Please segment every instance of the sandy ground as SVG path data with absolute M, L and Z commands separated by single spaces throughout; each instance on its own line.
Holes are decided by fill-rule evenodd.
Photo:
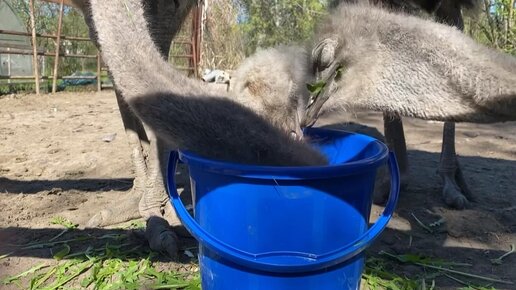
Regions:
M 8 251 L 7 245 L 13 243 L 23 244 L 55 235 L 57 226 L 50 225 L 51 217 L 62 216 L 82 225 L 95 213 L 112 201 L 123 198 L 132 185 L 133 173 L 128 146 L 113 91 L 107 91 L 100 93 L 63 93 L 41 96 L 29 95 L 1 97 L 0 105 L 0 256 Z M 516 122 L 490 125 L 457 124 L 457 148 L 467 181 L 478 199 L 468 209 L 461 211 L 449 209 L 443 205 L 441 198 L 441 182 L 436 172 L 441 145 L 442 123 L 405 119 L 405 128 L 411 167 L 410 185 L 402 193 L 395 216 L 382 236 L 368 252 L 371 256 L 382 250 L 397 254 L 414 253 L 473 265 L 468 272 L 516 282 L 516 255 L 508 256 L 500 266 L 490 264 L 490 259 L 498 257 L 511 248 L 509 244 L 516 244 Z M 47 251 L 30 251 L 16 254 L 0 261 L 0 279 L 6 275 L 23 272 L 38 262 L 52 259 Z M 382 120 L 380 114 L 362 113 L 352 120 L 382 130 Z M 412 213 L 427 225 L 444 218 L 444 224 L 432 233 L 425 231 L 415 220 Z M 439 278 L 438 289 L 456 289 L 460 284 L 445 278 Z M 396 271 L 409 274 L 417 273 L 419 268 L 412 266 L 397 266 Z M 515 285 L 494 284 L 497 289 L 516 289 Z M 372 220 L 384 209 L 374 205 Z M 321 123 L 331 123 L 331 118 Z M 102 232 L 109 229 L 95 229 Z

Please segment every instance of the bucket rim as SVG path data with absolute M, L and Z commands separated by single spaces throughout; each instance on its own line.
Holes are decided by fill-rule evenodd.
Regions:
M 319 166 L 281 166 L 259 165 L 253 165 L 209 159 L 210 158 L 203 157 L 188 150 L 178 150 L 179 158 L 182 162 L 190 166 L 199 167 L 206 171 L 220 174 L 253 178 L 296 179 L 307 179 L 326 178 L 334 176 L 343 176 L 363 173 L 383 165 L 387 161 L 389 152 L 387 145 L 377 139 L 370 136 L 345 130 L 321 128 L 304 128 L 305 133 L 322 133 L 336 135 L 352 135 L 367 139 L 370 143 L 379 148 L 378 152 L 371 156 L 359 160 L 341 163 Z

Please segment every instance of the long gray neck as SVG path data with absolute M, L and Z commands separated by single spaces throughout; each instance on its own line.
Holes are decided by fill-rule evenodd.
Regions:
M 206 157 L 243 163 L 277 165 L 322 165 L 327 161 L 312 148 L 305 144 L 291 140 L 287 135 L 248 109 L 224 97 L 216 98 L 214 93 L 210 93 L 207 86 L 183 75 L 171 67 L 161 56 L 151 37 L 146 23 L 144 9 L 139 0 L 91 0 L 91 17 L 104 59 L 109 68 L 117 87 L 123 94 L 127 102 L 140 118 L 169 145 L 183 150 L 187 149 Z
M 152 38 L 162 56 L 163 56 L 167 59 L 169 52 L 172 38 L 178 33 L 189 12 L 197 1 L 195 0 L 144 0 L 144 8 L 148 22 L 149 30 Z
M 173 90 L 173 83 L 183 83 L 186 87 L 191 81 L 180 74 L 171 72 L 172 68 L 161 56 L 150 35 L 145 18 L 145 13 L 140 1 L 134 1 L 114 0 L 110 1 L 100 0 L 91 0 L 91 15 L 96 31 L 96 36 L 104 59 L 111 72 L 118 89 L 124 92 L 126 98 L 130 99 L 154 88 L 158 91 Z

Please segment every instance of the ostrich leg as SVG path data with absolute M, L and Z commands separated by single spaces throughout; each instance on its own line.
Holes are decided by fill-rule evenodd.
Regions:
M 118 105 L 127 137 L 131 150 L 131 157 L 135 171 L 135 178 L 133 182 L 133 186 L 130 193 L 120 201 L 113 202 L 108 208 L 102 210 L 88 221 L 87 226 L 92 227 L 106 226 L 123 222 L 144 216 L 144 213 L 138 211 L 138 205 L 140 200 L 144 194 L 147 181 L 147 164 L 145 150 L 149 146 L 145 146 L 149 141 L 144 128 L 138 118 L 134 115 L 125 101 L 120 91 L 115 90 Z
M 140 217 L 147 219 L 146 236 L 152 249 L 158 251 L 164 251 L 174 257 L 177 253 L 177 237 L 170 227 L 168 222 L 162 218 L 165 206 L 171 214 L 167 215 L 172 225 L 179 225 L 180 222 L 168 203 L 168 197 L 165 189 L 163 176 L 166 172 L 166 166 L 168 150 L 149 130 L 145 130 L 145 126 L 137 116 L 132 112 L 120 91 L 115 90 L 118 104 L 124 126 L 132 152 L 131 156 L 135 170 L 135 177 L 131 193 L 122 200 L 115 203 L 90 219 L 87 226 L 104 226 L 118 223 Z M 180 28 L 180 24 L 194 5 L 196 1 L 184 1 L 180 2 L 164 0 L 148 0 L 144 6 L 149 25 L 149 30 L 155 44 L 163 58 L 167 59 L 172 39 Z
M 120 111 L 127 136 L 132 152 L 133 165 L 135 169 L 135 177 L 132 190 L 121 202 L 117 201 L 90 219 L 88 223 L 89 227 L 110 225 L 141 217 L 147 219 L 147 226 L 145 235 L 152 249 L 158 251 L 165 251 L 172 257 L 177 254 L 177 237 L 170 227 L 167 221 L 162 218 L 164 212 L 163 207 L 168 205 L 168 197 L 165 190 L 163 176 L 166 171 L 166 158 L 168 151 L 154 135 L 148 129 L 147 133 L 142 123 L 130 109 L 121 93 L 117 90 L 116 95 Z M 171 225 L 180 225 L 179 219 L 172 213 Z
M 395 153 L 398 163 L 400 173 L 401 177 L 401 187 L 403 188 L 407 186 L 408 180 L 408 170 L 409 166 L 407 154 L 407 150 L 405 138 L 403 125 L 401 116 L 395 114 L 383 113 L 384 125 L 384 131 L 386 142 L 389 148 Z
M 443 136 L 441 157 L 438 171 L 443 181 L 443 197 L 446 204 L 454 208 L 462 209 L 466 206 L 468 199 L 473 197 L 464 179 L 455 151 L 455 123 L 451 122 L 446 122 L 443 127 Z M 403 129 L 402 121 L 399 116 L 391 116 L 384 114 L 384 123 L 385 137 L 390 149 L 394 151 L 399 161 L 402 180 L 402 185 L 406 185 L 408 166 L 406 152 L 406 146 Z M 434 13 L 437 20 L 462 30 L 464 26 L 461 10 L 461 6 L 466 1 L 446 0 L 442 0 Z
M 400 188 L 403 189 L 408 185 L 408 171 L 409 165 L 408 161 L 406 144 L 402 119 L 400 115 L 384 112 L 383 114 L 385 142 L 390 150 L 394 152 L 397 159 L 400 175 L 401 182 L 400 183 Z M 384 204 L 388 196 L 390 188 L 390 180 L 388 172 L 386 168 L 382 167 L 379 172 L 380 180 L 375 186 L 374 203 L 377 204 Z
M 443 129 L 443 136 L 441 157 L 438 172 L 443 181 L 443 199 L 448 206 L 458 209 L 464 209 L 468 203 L 468 199 L 472 200 L 473 196 L 466 183 L 456 155 L 455 146 L 455 123 L 451 122 L 445 122 Z M 444 0 L 435 13 L 437 19 L 449 25 L 454 26 L 463 31 L 464 26 L 460 3 L 458 1 Z
M 473 197 L 464 179 L 455 151 L 455 123 L 449 122 L 444 123 L 442 148 L 439 169 L 438 171 L 443 181 L 443 197 L 446 204 L 457 209 L 462 209 L 466 207 L 468 199 L 472 201 Z

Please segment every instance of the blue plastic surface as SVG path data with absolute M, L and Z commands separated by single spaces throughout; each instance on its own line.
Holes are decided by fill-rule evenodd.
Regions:
M 168 173 L 168 189 L 174 208 L 185 226 L 199 242 L 199 258 L 203 290 L 254 289 L 288 290 L 319 289 L 358 289 L 364 264 L 363 252 L 383 230 L 392 216 L 399 193 L 399 174 L 394 154 L 390 153 L 384 144 L 368 136 L 341 131 L 312 128 L 304 131 L 311 137 L 312 144 L 328 157 L 331 165 L 318 167 L 287 167 L 253 166 L 208 160 L 189 152 L 171 152 Z M 391 174 L 391 191 L 385 211 L 369 229 L 369 217 L 377 168 L 388 161 Z M 178 196 L 174 180 L 175 170 L 178 158 L 189 167 L 194 205 L 194 218 L 188 213 Z

